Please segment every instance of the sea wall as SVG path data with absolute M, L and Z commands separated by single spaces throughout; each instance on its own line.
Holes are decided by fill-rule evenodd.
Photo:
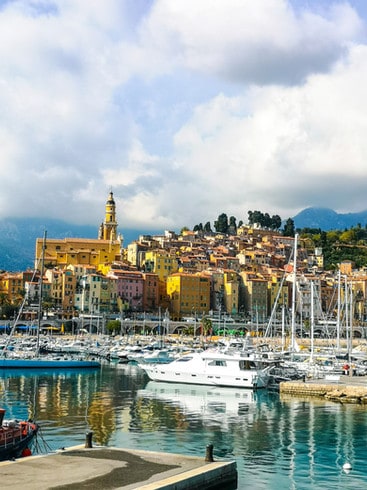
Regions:
M 343 403 L 352 403 L 367 404 L 367 386 L 354 385 L 352 384 L 348 385 L 335 383 L 319 382 L 314 381 L 310 383 L 306 382 L 284 382 L 280 383 L 280 395 L 285 394 L 293 396 L 320 397 L 325 399 Z

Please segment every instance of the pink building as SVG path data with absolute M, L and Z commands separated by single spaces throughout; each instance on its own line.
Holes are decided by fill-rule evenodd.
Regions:
M 144 309 L 143 303 L 144 291 L 144 277 L 142 272 L 134 271 L 114 270 L 111 275 L 117 279 L 117 297 L 121 299 L 124 305 L 128 305 L 127 309 L 134 311 L 143 311 Z

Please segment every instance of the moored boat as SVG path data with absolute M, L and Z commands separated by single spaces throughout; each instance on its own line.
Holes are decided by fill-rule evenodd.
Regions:
M 0 369 L 33 369 L 37 368 L 42 369 L 56 369 L 77 368 L 81 369 L 86 368 L 100 368 L 101 364 L 99 361 L 91 359 L 63 358 L 51 358 L 39 356 L 38 357 L 28 358 L 17 357 L 12 358 L 0 357 Z
M 143 363 L 139 365 L 146 373 L 151 380 L 158 381 L 192 384 L 222 386 L 256 389 L 266 387 L 269 380 L 269 375 L 265 369 L 255 361 L 244 357 L 240 355 L 229 355 L 221 352 L 211 351 L 204 351 L 202 352 L 195 352 L 181 357 L 167 364 L 155 364 Z
M 38 431 L 38 424 L 32 421 L 4 420 L 5 410 L 0 408 L 0 461 L 4 461 L 10 459 L 32 454 L 31 453 L 30 446 Z

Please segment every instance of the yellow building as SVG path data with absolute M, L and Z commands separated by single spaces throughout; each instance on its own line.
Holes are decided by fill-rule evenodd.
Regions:
M 50 298 L 52 301 L 52 306 L 61 312 L 63 318 L 71 318 L 74 310 L 74 296 L 76 289 L 76 277 L 72 270 L 67 269 L 63 270 L 55 269 L 46 270 L 45 275 L 50 284 Z
M 224 288 L 224 301 L 225 309 L 226 313 L 230 314 L 237 314 L 239 306 L 239 295 L 240 283 L 238 274 L 234 271 L 224 271 L 223 278 L 224 280 L 223 284 Z
M 185 315 L 197 315 L 208 314 L 210 307 L 210 278 L 199 274 L 174 273 L 167 277 L 167 295 L 170 300 L 170 308 L 171 318 L 178 319 Z
M 273 309 L 276 302 L 276 308 L 280 308 L 283 306 L 289 309 L 290 305 L 289 288 L 287 281 L 282 281 L 282 277 L 279 275 L 273 274 L 270 281 L 268 282 L 269 294 L 269 299 L 268 310 L 270 313 Z
M 254 274 L 247 274 L 245 271 L 240 274 L 243 282 L 244 292 L 244 304 L 246 312 L 251 316 L 251 321 L 264 323 L 268 315 L 268 282 L 255 276 Z
M 78 286 L 77 290 L 74 296 L 74 306 L 77 311 L 82 313 L 99 314 L 111 311 L 117 311 L 117 286 L 116 279 L 112 277 L 106 277 L 97 273 L 95 274 L 89 274 L 82 278 L 81 282 Z
M 24 285 L 22 273 L 16 273 L 6 272 L 0 275 L 0 293 L 3 299 L 1 299 L 9 304 L 15 304 L 19 303 L 22 299 L 24 294 Z
M 105 219 L 100 227 L 98 239 L 74 238 L 53 239 L 47 238 L 46 241 L 44 255 L 44 264 L 45 268 L 50 268 L 57 267 L 61 269 L 65 268 L 70 265 L 75 265 L 94 266 L 98 271 L 105 265 L 121 260 L 121 256 L 122 240 L 121 236 L 117 236 L 117 226 L 115 204 L 112 191 L 110 194 L 106 204 Z M 36 243 L 36 248 L 35 267 L 37 268 L 41 260 L 44 238 L 37 238 Z
M 157 274 L 160 281 L 165 281 L 168 276 L 178 271 L 178 259 L 176 255 L 172 255 L 165 251 L 160 249 L 155 250 L 147 251 L 145 255 L 145 262 L 144 264 L 146 272 L 151 272 Z

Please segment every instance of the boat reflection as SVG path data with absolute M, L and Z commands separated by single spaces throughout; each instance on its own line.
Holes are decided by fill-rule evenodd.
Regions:
M 248 412 L 250 405 L 255 406 L 256 400 L 257 392 L 252 390 L 239 390 L 235 388 L 231 388 L 199 385 L 193 385 L 150 381 L 143 390 L 138 391 L 137 396 L 140 397 L 154 399 L 177 406 L 186 414 L 195 414 L 203 419 L 203 421 L 217 417 L 236 417 Z
M 239 478 L 238 489 L 249 488 L 264 489 L 273 488 L 329 490 L 331 488 L 349 490 L 367 487 L 366 461 L 367 457 L 366 433 L 367 429 L 366 404 L 340 404 L 322 399 L 285 396 L 266 390 L 238 390 L 231 388 L 193 385 L 148 381 L 146 375 L 137 365 L 103 365 L 102 369 L 94 371 L 58 371 L 51 373 L 12 372 L 0 373 L 0 396 L 8 417 L 23 420 L 32 418 L 40 423 L 42 438 L 52 450 L 85 443 L 85 433 L 93 431 L 93 443 L 117 447 L 200 456 L 204 456 L 206 444 L 213 444 L 215 457 L 236 460 Z M 352 468 L 347 475 L 343 468 L 347 462 Z M 40 453 L 47 452 L 41 448 Z

